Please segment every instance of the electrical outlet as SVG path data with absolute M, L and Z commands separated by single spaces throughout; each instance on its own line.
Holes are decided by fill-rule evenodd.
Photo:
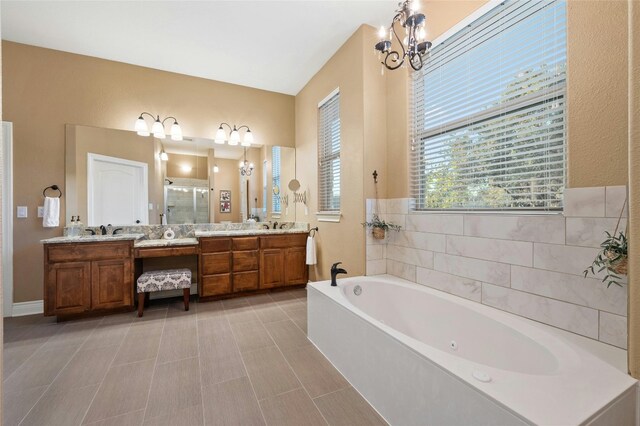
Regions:
M 27 206 L 17 206 L 17 218 L 27 218 L 28 216 L 28 210 Z
M 42 218 L 44 214 L 44 206 L 38 206 L 37 211 L 37 216 L 38 218 Z

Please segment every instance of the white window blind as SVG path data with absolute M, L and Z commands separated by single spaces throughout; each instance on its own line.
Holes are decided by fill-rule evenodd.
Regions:
M 565 181 L 566 101 L 566 6 L 564 1 L 534 0 L 507 0 L 434 48 L 424 67 L 413 75 L 412 99 L 411 190 L 414 201 L 413 210 L 448 209 L 475 210 L 556 210 L 562 208 L 562 197 Z
M 272 193 L 272 211 L 275 212 L 280 213 L 281 211 L 280 194 L 282 193 L 281 182 L 281 162 L 280 147 L 275 145 L 272 149 L 272 180 L 274 189 L 277 186 L 279 190 L 277 195 L 274 190 Z
M 318 111 L 318 155 L 319 163 L 318 170 L 319 194 L 318 207 L 320 212 L 340 212 L 340 177 L 341 171 L 340 152 L 341 146 L 340 127 L 339 92 L 332 96 L 320 105 Z

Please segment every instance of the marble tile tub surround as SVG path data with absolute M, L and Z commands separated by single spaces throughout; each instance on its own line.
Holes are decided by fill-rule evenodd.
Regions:
M 389 232 L 385 240 L 376 240 L 368 233 L 366 244 L 366 275 L 390 274 L 421 284 L 625 349 L 627 345 L 627 287 L 607 286 L 598 279 L 584 278 L 583 271 L 593 260 L 606 231 L 613 232 L 626 196 L 626 186 L 569 189 L 565 190 L 565 208 L 563 214 L 526 215 L 495 213 L 435 213 L 409 214 L 409 199 L 366 200 L 367 221 L 376 212 L 382 219 L 401 225 L 402 232 Z M 626 210 L 620 224 L 621 229 L 626 228 Z
M 269 222 L 257 222 L 255 223 L 230 223 L 226 224 L 216 223 L 191 224 L 151 225 L 121 226 L 112 226 L 108 232 L 110 233 L 115 229 L 121 228 L 123 234 L 142 234 L 142 240 L 147 240 L 162 239 L 164 232 L 168 229 L 172 229 L 175 233 L 175 238 L 196 238 L 196 232 L 217 232 L 240 231 L 259 230 L 264 229 L 263 225 L 268 225 L 271 229 L 274 225 Z M 283 222 L 278 224 L 279 230 L 281 225 L 283 230 L 309 230 L 309 224 L 305 222 Z M 91 229 L 98 234 L 100 233 L 100 227 L 85 227 L 84 234 L 90 234 L 86 229 Z M 67 236 L 69 228 L 65 228 L 63 236 Z

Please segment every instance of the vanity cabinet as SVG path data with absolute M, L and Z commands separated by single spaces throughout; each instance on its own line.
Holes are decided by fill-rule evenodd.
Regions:
M 304 284 L 308 282 L 308 268 L 306 264 L 306 234 L 290 234 L 286 235 L 278 235 L 261 237 L 261 262 L 263 266 L 260 271 L 261 273 L 260 288 L 268 288 Z
M 44 291 L 44 310 L 46 316 L 56 315 L 61 317 L 115 309 L 133 308 L 133 241 L 118 241 L 116 242 L 51 244 L 44 247 L 45 274 Z
M 242 237 L 212 237 L 200 238 L 200 279 L 199 296 L 204 297 L 222 296 L 263 289 L 268 289 L 292 285 L 305 284 L 308 280 L 308 271 L 306 263 L 306 234 L 283 234 L 273 235 Z

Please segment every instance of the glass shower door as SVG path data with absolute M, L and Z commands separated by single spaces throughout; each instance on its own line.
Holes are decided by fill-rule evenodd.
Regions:
M 173 224 L 209 223 L 209 195 L 208 188 L 165 185 L 165 200 L 167 223 Z

